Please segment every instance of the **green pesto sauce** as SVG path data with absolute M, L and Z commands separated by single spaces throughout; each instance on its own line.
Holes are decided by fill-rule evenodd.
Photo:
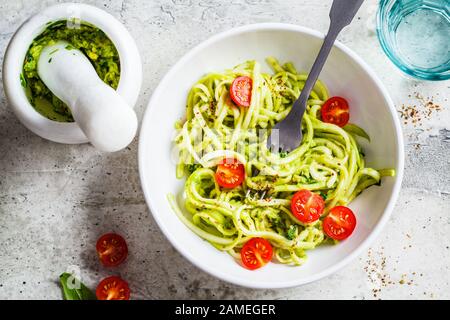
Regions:
M 66 49 L 76 48 L 85 54 L 92 64 L 100 78 L 107 84 L 113 88 L 117 89 L 120 77 L 120 64 L 119 55 L 113 43 L 106 35 L 103 31 L 87 23 L 76 21 L 61 20 L 50 24 L 47 27 L 42 33 L 33 40 L 26 54 L 23 67 L 23 72 L 20 76 L 21 83 L 24 88 L 29 101 L 38 112 L 49 119 L 60 122 L 73 122 L 74 120 L 69 108 L 47 88 L 38 76 L 37 67 L 39 57 L 43 48 L 60 40 L 68 42 L 69 44 Z

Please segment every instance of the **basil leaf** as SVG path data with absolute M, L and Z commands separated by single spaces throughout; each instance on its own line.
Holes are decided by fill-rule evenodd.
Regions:
M 64 300 L 96 300 L 96 297 L 92 291 L 88 288 L 80 281 L 71 274 L 69 273 L 64 273 L 60 275 L 60 281 L 62 288 Z M 76 284 L 77 286 L 73 288 Z

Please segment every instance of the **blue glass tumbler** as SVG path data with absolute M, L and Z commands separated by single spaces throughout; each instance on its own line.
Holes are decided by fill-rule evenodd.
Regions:
M 405 73 L 413 77 L 425 80 L 445 80 L 450 79 L 450 0 L 381 0 L 378 11 L 377 20 L 377 34 L 384 51 L 393 63 Z

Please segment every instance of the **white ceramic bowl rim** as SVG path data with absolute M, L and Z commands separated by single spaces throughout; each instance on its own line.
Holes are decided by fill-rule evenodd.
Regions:
M 113 42 L 119 54 L 121 71 L 120 79 L 117 91 L 132 108 L 135 104 L 139 94 L 142 81 L 142 67 L 140 55 L 134 40 L 122 23 L 108 13 L 101 9 L 87 4 L 71 3 L 64 3 L 51 6 L 29 18 L 22 24 L 11 39 L 5 54 L 3 66 L 3 79 L 5 92 L 10 105 L 21 122 L 30 130 L 44 138 L 61 143 L 84 143 L 89 141 L 76 122 L 63 123 L 50 120 L 38 113 L 28 101 L 20 81 L 25 55 L 33 39 L 43 31 L 49 22 L 72 18 L 79 18 L 83 21 L 90 23 L 102 30 Z
M 335 46 L 351 58 L 372 78 L 386 100 L 394 126 L 397 137 L 397 162 L 398 166 L 392 194 L 384 211 L 377 223 L 370 233 L 357 248 L 338 263 L 326 269 L 311 276 L 286 282 L 257 283 L 228 274 L 224 271 L 208 267 L 200 263 L 189 251 L 177 244 L 172 235 L 165 227 L 160 215 L 153 213 L 155 209 L 143 174 L 145 148 L 144 139 L 147 133 L 147 124 L 152 117 L 154 109 L 150 107 L 146 110 L 141 127 L 139 146 L 139 168 L 141 183 L 146 200 L 152 214 L 163 233 L 176 249 L 193 264 L 204 271 L 223 280 L 242 286 L 259 289 L 295 287 L 318 280 L 338 271 L 349 263 L 359 255 L 373 242 L 389 219 L 399 194 L 403 177 L 404 163 L 404 145 L 400 122 L 396 115 L 396 110 L 387 90 L 372 69 L 354 52 L 340 42 L 336 42 Z M 293 31 L 319 38 L 325 37 L 319 32 L 302 26 L 280 23 L 261 23 L 247 25 L 229 30 L 218 34 L 201 43 L 186 54 L 168 71 L 154 92 L 148 106 L 152 105 L 156 100 L 172 75 L 177 73 L 179 68 L 187 61 L 209 45 L 235 35 L 253 31 Z

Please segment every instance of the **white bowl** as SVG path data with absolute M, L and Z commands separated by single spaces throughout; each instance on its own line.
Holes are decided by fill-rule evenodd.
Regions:
M 336 246 L 324 246 L 308 252 L 308 261 L 302 266 L 297 267 L 271 263 L 255 271 L 250 271 L 244 268 L 226 253 L 221 252 L 189 230 L 178 218 L 167 201 L 167 193 L 181 194 L 184 182 L 175 178 L 175 165 L 171 159 L 172 142 L 174 122 L 184 116 L 187 92 L 204 73 L 223 70 L 249 59 L 255 59 L 263 63 L 266 57 L 272 55 L 283 61 L 293 61 L 299 70 L 309 70 L 322 43 L 323 35 L 318 32 L 294 25 L 269 23 L 244 26 L 219 34 L 204 42 L 185 55 L 167 74 L 154 92 L 145 114 L 140 135 L 139 154 L 140 177 L 146 200 L 155 219 L 163 232 L 173 245 L 191 262 L 208 273 L 231 283 L 254 288 L 277 288 L 297 286 L 314 281 L 331 274 L 344 266 L 361 253 L 374 239 L 388 220 L 398 195 L 403 174 L 404 159 L 402 133 L 395 109 L 388 93 L 378 78 L 365 62 L 343 44 L 336 43 L 320 77 L 328 85 L 331 95 L 339 95 L 348 99 L 351 109 L 351 121 L 365 128 L 372 138 L 371 144 L 362 143 L 366 154 L 367 164 L 376 168 L 396 168 L 396 177 L 383 178 L 382 187 L 372 186 L 349 205 L 357 215 L 358 223 L 353 235 Z
M 142 80 L 142 66 L 140 56 L 136 44 L 127 30 L 118 20 L 108 13 L 96 7 L 84 4 L 72 3 L 65 3 L 49 7 L 25 21 L 13 36 L 6 50 L 3 65 L 3 81 L 5 93 L 9 103 L 17 117 L 27 128 L 43 138 L 57 142 L 70 144 L 85 143 L 89 141 L 76 122 L 67 123 L 52 121 L 38 113 L 29 102 L 20 81 L 20 75 L 22 71 L 24 59 L 27 51 L 34 38 L 44 31 L 48 23 L 63 19 L 78 18 L 99 28 L 112 40 L 119 54 L 121 73 L 117 91 L 131 107 L 134 107 L 138 97 Z

